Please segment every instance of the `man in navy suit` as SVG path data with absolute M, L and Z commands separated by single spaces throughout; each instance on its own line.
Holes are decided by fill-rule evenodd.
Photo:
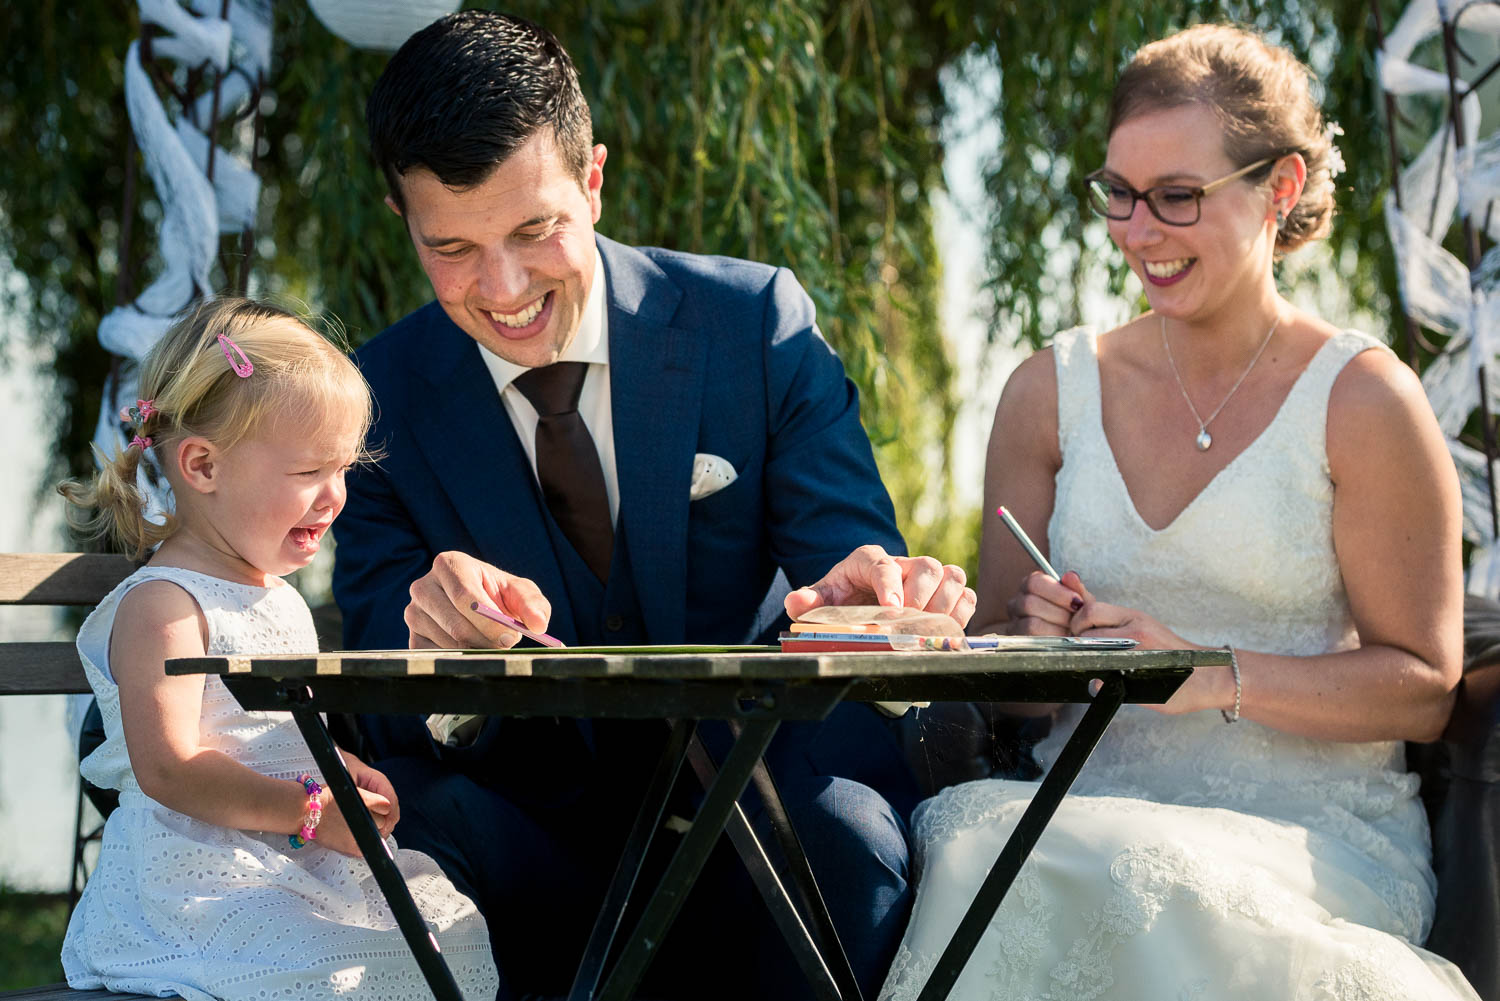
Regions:
M 905 604 L 968 619 L 975 601 L 958 568 L 906 555 L 842 366 L 817 330 L 813 305 L 789 271 L 749 262 L 624 246 L 597 235 L 606 147 L 593 144 L 590 119 L 570 59 L 550 33 L 518 18 L 465 10 L 415 34 L 391 60 L 368 103 L 371 144 L 437 299 L 384 331 L 358 353 L 379 405 L 372 440 L 386 451 L 380 464 L 350 472 L 348 502 L 338 527 L 334 587 L 350 648 L 511 646 L 520 635 L 470 610 L 480 600 L 570 644 L 739 643 L 772 637 L 785 617 L 823 603 Z M 564 991 L 664 731 L 659 723 L 492 718 L 462 746 L 438 746 L 417 718 L 367 718 L 364 734 L 403 798 L 402 844 L 429 851 L 487 915 L 507 996 Z M 870 707 L 849 704 L 821 724 L 785 725 L 768 755 L 865 992 L 875 993 L 910 907 L 904 822 L 918 791 L 886 722 Z M 788 954 L 769 945 L 750 970 L 728 976 L 722 966 L 761 933 L 732 934 L 743 915 L 759 913 L 737 868 L 723 864 L 707 872 L 658 965 L 688 970 L 689 994 L 753 995 L 796 977 Z M 547 482 L 553 405 L 535 396 L 536 377 L 576 372 L 563 413 L 576 437 L 581 416 L 591 496 L 561 495 Z

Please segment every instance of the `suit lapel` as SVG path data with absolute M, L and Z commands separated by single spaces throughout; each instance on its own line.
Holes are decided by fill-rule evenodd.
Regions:
M 426 406 L 416 409 L 411 418 L 414 437 L 479 550 L 473 555 L 505 571 L 531 579 L 552 602 L 554 616 L 548 630 L 570 644 L 576 637 L 562 574 L 551 547 L 539 493 L 527 459 L 476 343 L 441 314 L 434 322 L 429 341 L 429 364 L 418 372 L 430 384 L 425 394 Z
M 685 639 L 686 555 L 691 471 L 698 438 L 707 343 L 701 331 L 674 328 L 669 325 L 682 293 L 645 255 L 601 237 L 598 241 L 607 277 L 611 396 L 622 531 L 628 545 L 637 600 L 653 643 L 681 642 Z

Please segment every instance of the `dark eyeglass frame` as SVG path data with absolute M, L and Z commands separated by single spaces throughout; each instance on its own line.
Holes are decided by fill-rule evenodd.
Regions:
M 1178 185 L 1158 185 L 1139 192 L 1116 176 L 1108 173 L 1106 168 L 1101 168 L 1087 175 L 1084 179 L 1090 191 L 1088 202 L 1097 214 L 1116 221 L 1125 221 L 1133 216 L 1137 202 L 1144 201 L 1152 215 L 1165 225 L 1178 226 L 1192 226 L 1201 219 L 1201 202 L 1203 197 L 1239 178 L 1276 161 L 1280 157 L 1268 156 L 1202 186 Z M 1162 192 L 1193 197 L 1193 219 L 1184 221 L 1175 221 L 1164 217 L 1155 200 Z M 1130 207 L 1122 214 L 1111 214 L 1108 210 L 1108 198 L 1102 206 L 1092 192 L 1098 183 L 1122 188 L 1131 195 Z

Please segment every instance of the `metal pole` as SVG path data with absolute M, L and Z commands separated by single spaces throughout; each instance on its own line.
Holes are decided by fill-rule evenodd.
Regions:
M 1492 528 L 1492 540 L 1500 538 L 1500 506 L 1497 502 L 1497 496 L 1494 467 L 1496 456 L 1496 443 L 1494 423 L 1489 406 L 1486 375 L 1488 359 L 1480 358 L 1478 362 L 1478 386 Z M 1465 144 L 1463 130 L 1463 115 L 1458 91 L 1456 31 L 1453 23 L 1446 19 L 1446 13 L 1439 5 L 1444 53 L 1450 100 L 1450 119 L 1454 135 L 1455 161 Z M 1462 221 L 1467 262 L 1472 277 L 1480 261 L 1479 238 L 1470 218 L 1466 214 Z
M 253 174 L 258 164 L 258 150 L 262 137 L 263 118 L 260 108 L 263 93 L 264 75 L 257 69 L 255 84 L 250 99 L 252 103 L 252 137 L 249 161 L 249 168 Z M 247 294 L 254 248 L 254 235 L 253 226 L 247 226 L 241 233 L 241 260 L 236 290 L 242 295 Z
M 1387 143 L 1392 181 L 1392 190 L 1398 209 L 1404 212 L 1400 183 L 1400 163 L 1395 130 L 1398 119 L 1394 96 L 1381 87 L 1387 126 Z M 1408 365 L 1415 371 L 1419 371 L 1418 345 L 1426 340 L 1421 336 L 1417 325 L 1406 312 L 1398 299 L 1397 307 L 1404 325 L 1406 337 L 1406 352 Z M 1371 0 L 1370 4 L 1375 24 L 1376 49 L 1383 50 L 1385 39 L 1378 0 Z M 1399 271 L 1400 261 L 1395 263 Z

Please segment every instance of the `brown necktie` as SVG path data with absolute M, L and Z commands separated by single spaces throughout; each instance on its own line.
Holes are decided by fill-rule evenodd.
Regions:
M 570 542 L 601 582 L 607 580 L 613 543 L 612 525 L 604 477 L 596 446 L 577 408 L 588 365 L 582 362 L 559 362 L 529 370 L 516 378 L 513 383 L 539 413 L 535 444 L 537 475 L 549 510 Z

